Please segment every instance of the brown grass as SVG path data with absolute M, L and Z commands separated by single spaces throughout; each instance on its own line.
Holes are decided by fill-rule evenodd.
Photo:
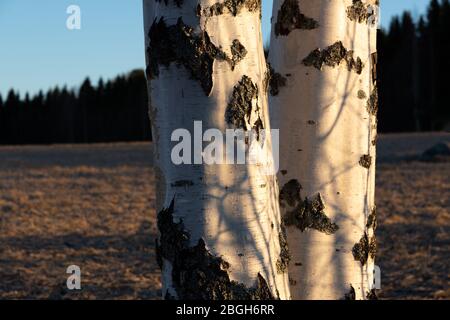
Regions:
M 86 298 L 91 299 L 154 299 L 160 297 L 160 281 L 154 253 L 155 223 L 153 181 L 150 144 L 140 143 L 67 146 L 0 147 L 0 299 Z M 410 157 L 439 140 L 449 140 L 449 135 L 384 136 L 380 140 L 380 160 L 377 176 L 377 197 L 380 226 L 377 232 L 380 246 L 378 263 L 382 271 L 382 297 L 395 299 L 424 298 L 450 298 L 449 282 L 450 240 L 450 162 L 428 163 L 401 160 L 402 155 Z M 82 291 L 75 293 L 65 291 L 66 269 L 71 263 L 82 267 Z

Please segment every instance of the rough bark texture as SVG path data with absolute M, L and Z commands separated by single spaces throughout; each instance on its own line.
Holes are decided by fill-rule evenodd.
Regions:
M 370 21 L 370 18 L 376 13 L 368 6 L 373 5 L 379 5 L 379 0 L 366 3 L 366 1 L 358 0 L 353 0 L 351 5 L 347 7 L 347 11 L 346 9 L 348 19 L 355 21 L 359 23 L 366 23 Z
M 179 299 L 192 300 L 269 300 L 275 299 L 263 276 L 262 277 L 259 273 L 254 287 L 248 288 L 243 284 L 230 280 L 228 272 L 230 265 L 223 258 L 214 256 L 207 250 L 204 239 L 199 239 L 197 245 L 192 247 L 190 245 L 190 234 L 186 231 L 182 221 L 178 223 L 173 222 L 173 215 L 175 204 L 173 199 L 169 207 L 162 210 L 158 215 L 158 228 L 161 232 L 161 236 L 156 246 L 157 250 L 157 258 L 161 268 L 163 267 L 164 260 L 171 263 L 172 267 L 172 275 L 173 286 Z M 166 294 L 166 299 L 175 299 L 167 289 Z
M 355 59 L 353 56 L 353 50 L 347 50 L 343 45 L 341 41 L 339 41 L 323 50 L 318 48 L 313 51 L 302 61 L 305 66 L 313 66 L 319 70 L 322 70 L 322 66 L 325 65 L 330 67 L 334 67 L 339 66 L 342 61 L 346 61 L 345 62 L 349 71 L 354 71 L 360 75 L 364 66 L 360 58 L 358 57 Z
M 318 194 L 310 200 L 306 198 L 302 201 L 300 193 L 302 187 L 297 180 L 291 180 L 283 186 L 280 192 L 280 204 L 282 208 L 290 207 L 294 209 L 286 209 L 285 214 L 284 221 L 287 226 L 296 226 L 302 233 L 308 229 L 313 229 L 326 234 L 334 234 L 339 228 L 336 224 L 331 222 L 324 211 L 325 209 L 325 204 L 320 194 Z
M 221 15 L 229 13 L 235 16 L 239 14 L 244 8 L 251 12 L 259 12 L 261 15 L 261 0 L 225 0 L 222 2 L 218 2 L 210 6 L 206 6 L 204 9 L 200 4 L 196 11 L 201 15 L 208 17 Z
M 232 95 L 226 111 L 225 117 L 228 124 L 232 125 L 236 128 L 247 130 L 247 123 L 249 123 L 252 115 L 253 107 L 253 101 L 258 99 L 258 89 L 257 85 L 253 83 L 249 77 L 244 75 L 239 83 L 234 87 Z
M 274 32 L 276 36 L 286 36 L 292 31 L 296 29 L 304 29 L 308 30 L 317 28 L 319 24 L 317 21 L 304 15 L 301 11 L 297 0 L 284 0 L 283 3 L 278 11 L 277 18 L 276 22 L 274 26 Z
M 166 299 L 215 299 L 219 300 L 250 299 L 260 300 L 273 299 L 286 299 L 290 297 L 287 273 L 279 270 L 287 268 L 287 248 L 277 201 L 277 188 L 275 176 L 269 174 L 258 165 L 236 163 L 236 154 L 232 164 L 205 164 L 201 152 L 204 146 L 201 141 L 204 130 L 213 128 L 225 135 L 226 129 L 269 129 L 266 91 L 264 89 L 265 63 L 260 25 L 260 0 L 232 0 L 220 1 L 204 0 L 164 1 L 144 0 L 144 17 L 148 84 L 151 102 L 149 111 L 154 139 L 158 227 L 161 235 L 157 241 L 157 257 L 162 269 L 163 295 Z M 180 128 L 188 130 L 199 152 L 194 149 L 188 160 L 199 163 L 175 165 L 171 160 L 172 148 L 180 143 L 171 141 L 172 132 Z M 270 137 L 266 135 L 265 150 L 269 153 L 271 144 Z M 194 121 L 201 121 L 202 129 L 194 125 Z
M 269 91 L 272 96 L 277 96 L 283 86 L 284 88 L 287 84 L 287 78 L 278 73 L 273 69 L 269 63 L 267 65 L 267 70 L 266 74 L 265 83 L 266 91 Z
M 192 78 L 200 82 L 203 89 L 206 95 L 210 94 L 212 87 L 212 76 L 214 60 L 228 61 L 233 71 L 238 62 L 245 58 L 247 52 L 245 48 L 237 39 L 233 40 L 231 47 L 232 56 L 230 57 L 223 51 L 214 45 L 211 41 L 207 32 L 203 31 L 198 35 L 195 34 L 193 28 L 186 25 L 180 16 L 176 25 L 167 26 L 162 16 L 159 21 L 155 20 L 151 27 L 148 35 L 151 43 L 147 50 L 148 55 L 150 59 L 147 69 L 147 75 L 150 79 L 154 79 L 158 77 L 160 70 L 160 65 L 167 67 L 171 64 L 175 63 L 189 70 Z
M 286 32 L 281 36 L 279 19 L 273 22 L 269 62 L 272 68 L 281 74 L 289 74 L 288 85 L 279 90 L 278 95 L 270 95 L 270 115 L 272 127 L 280 129 L 280 171 L 279 178 L 281 211 L 287 230 L 287 238 L 290 254 L 289 274 L 293 299 L 365 299 L 372 296 L 374 259 L 376 248 L 374 233 L 376 226 L 376 215 L 374 199 L 377 94 L 376 87 L 376 28 L 370 28 L 368 6 L 377 4 L 375 0 L 361 1 L 346 0 L 340 1 L 319 0 L 287 1 L 274 1 L 273 16 L 277 17 L 287 5 L 301 9 L 301 14 L 314 22 L 314 28 L 284 28 Z

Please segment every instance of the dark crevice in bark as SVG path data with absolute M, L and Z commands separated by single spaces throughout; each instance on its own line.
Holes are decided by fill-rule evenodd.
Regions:
M 306 197 L 303 201 L 300 196 L 301 186 L 297 180 L 293 179 L 283 186 L 280 192 L 280 203 L 281 207 L 286 207 L 286 205 L 295 208 L 285 213 L 284 220 L 286 226 L 295 226 L 302 232 L 308 229 L 313 229 L 329 235 L 334 234 L 339 228 L 337 224 L 332 222 L 325 212 L 325 206 L 322 198 L 320 194 L 318 194 L 310 200 Z
M 377 289 L 373 289 L 368 292 L 367 291 L 366 298 L 368 300 L 378 300 L 378 296 L 376 290 Z
M 252 82 L 251 78 L 245 75 L 244 75 L 239 83 L 234 87 L 232 95 L 227 107 L 225 117 L 227 123 L 241 129 L 247 130 L 247 124 L 250 120 L 252 112 L 253 100 L 258 100 L 258 86 Z
M 275 70 L 271 67 L 270 63 L 267 63 L 267 70 L 265 75 L 264 84 L 266 89 L 266 93 L 268 90 L 269 92 L 272 96 L 276 96 L 280 93 L 280 88 L 285 87 L 287 83 L 287 79 L 284 77 L 279 73 L 275 72 Z
M 351 6 L 347 7 L 347 16 L 350 20 L 355 21 L 359 23 L 365 23 L 369 22 L 374 19 L 375 19 L 375 15 L 377 14 L 375 8 L 370 4 L 366 4 L 362 2 L 364 1 L 358 0 L 353 0 L 353 2 Z M 378 5 L 378 2 L 375 4 Z
M 298 180 L 292 179 L 284 185 L 280 192 L 280 202 L 282 205 L 284 201 L 286 203 L 291 207 L 295 207 L 301 200 L 300 194 L 302 187 Z
M 232 70 L 234 70 L 235 66 L 242 60 L 244 59 L 247 54 L 247 51 L 245 47 L 241 44 L 239 40 L 235 39 L 232 45 L 231 44 L 231 49 L 232 57 L 229 62 L 230 62 Z
M 375 52 L 371 54 L 371 64 L 372 68 L 371 73 L 372 83 L 376 88 L 377 82 L 377 70 L 378 56 L 377 52 Z
M 375 146 L 377 145 L 378 139 L 378 135 L 375 135 L 374 139 L 371 141 L 372 145 Z
M 357 94 L 358 98 L 362 100 L 367 98 L 367 95 L 364 90 L 359 90 Z
M 368 217 L 366 227 L 368 229 L 372 229 L 374 232 L 377 228 L 378 224 L 377 217 L 377 212 L 376 207 L 375 205 L 371 212 L 369 216 Z
M 368 113 L 376 117 L 378 112 L 378 104 L 379 106 L 378 99 L 377 77 L 377 68 L 378 56 L 376 52 L 371 54 L 371 73 L 372 87 L 373 85 L 372 91 L 369 98 L 367 102 L 367 106 L 366 106 Z
M 278 10 L 277 20 L 274 27 L 274 32 L 277 37 L 281 35 L 286 36 L 292 31 L 296 29 L 304 29 L 309 30 L 313 29 L 318 28 L 319 25 L 317 21 L 311 18 L 305 16 L 300 10 L 297 0 L 285 0 L 282 5 L 279 11 Z
M 372 163 L 372 157 L 369 155 L 365 155 L 361 156 L 359 163 L 361 166 L 367 169 L 369 169 L 371 167 Z
M 212 76 L 214 60 L 227 61 L 233 70 L 236 65 L 246 56 L 247 52 L 243 45 L 238 40 L 234 40 L 231 46 L 232 58 L 228 57 L 226 53 L 212 43 L 208 34 L 205 30 L 196 34 L 193 28 L 183 23 L 180 17 L 176 25 L 167 26 L 162 17 L 159 21 L 155 20 L 149 31 L 150 44 L 147 50 L 149 61 L 146 72 L 149 79 L 156 79 L 159 75 L 159 71 L 160 64 L 167 67 L 172 63 L 176 63 L 185 67 L 190 73 L 192 78 L 199 81 L 204 92 L 208 96 L 212 90 L 213 84 Z
M 372 91 L 370 96 L 367 102 L 367 112 L 372 115 L 375 116 L 377 116 L 378 110 L 378 91 L 376 86 L 375 86 Z
M 343 60 L 347 65 L 348 70 L 356 72 L 357 74 L 361 74 L 364 67 L 362 60 L 358 56 L 356 59 L 353 57 L 354 53 L 352 50 L 347 50 L 343 45 L 341 41 L 339 41 L 323 50 L 318 48 L 313 51 L 302 61 L 305 66 L 312 66 L 321 71 L 324 64 L 325 65 L 331 67 L 335 67 L 339 65 Z
M 260 141 L 261 137 L 261 131 L 264 130 L 264 125 L 262 120 L 260 116 L 258 116 L 258 118 L 255 122 L 252 128 L 253 132 L 257 134 L 256 135 L 257 141 Z
M 367 262 L 369 258 L 369 257 L 373 259 L 375 258 L 377 251 L 377 242 L 375 236 L 369 239 L 369 238 L 366 232 L 365 232 L 359 242 L 355 244 L 352 250 L 352 253 L 355 260 L 360 262 L 363 267 Z
M 157 258 L 161 268 L 164 259 L 170 262 L 172 266 L 172 286 L 176 293 L 177 297 L 172 296 L 168 290 L 166 293 L 166 299 L 194 300 L 271 300 L 275 299 L 265 279 L 259 273 L 255 282 L 255 286 L 251 288 L 230 279 L 227 271 L 230 267 L 229 263 L 220 257 L 216 257 L 209 252 L 203 239 L 199 239 L 197 245 L 190 247 L 190 236 L 184 227 L 183 221 L 176 223 L 173 220 L 173 215 L 175 202 L 173 199 L 168 209 L 163 209 L 158 215 L 158 226 L 160 233 L 160 242 L 157 241 Z
M 349 292 L 344 295 L 344 300 L 356 300 L 356 293 L 354 288 L 351 284 L 350 287 Z
M 283 222 L 282 221 L 280 228 L 279 237 L 280 249 L 281 247 L 280 255 L 276 263 L 277 271 L 277 272 L 281 274 L 287 272 L 289 263 L 291 259 L 290 253 L 289 251 L 287 239 L 286 228 Z
M 209 17 L 216 16 L 228 13 L 234 15 L 232 16 L 237 16 L 241 11 L 244 8 L 251 12 L 256 12 L 258 11 L 261 15 L 261 0 L 225 0 L 225 1 L 217 3 L 211 6 L 202 9 L 200 5 L 199 5 L 197 10 L 197 14 L 202 16 Z

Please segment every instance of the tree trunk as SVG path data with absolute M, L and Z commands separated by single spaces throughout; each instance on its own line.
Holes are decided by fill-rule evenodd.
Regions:
M 377 95 L 376 80 L 376 27 L 370 24 L 374 19 L 369 3 L 375 6 L 376 1 L 280 0 L 274 2 L 271 44 L 269 56 L 272 72 L 269 104 L 272 128 L 280 128 L 280 171 L 279 178 L 281 213 L 287 228 L 287 236 L 291 259 L 289 270 L 292 299 L 362 299 L 373 297 L 372 285 L 376 244 L 374 233 L 376 222 L 374 198 Z
M 218 2 L 214 0 L 144 0 L 144 19 L 147 54 L 147 73 L 151 103 L 150 112 L 154 141 L 159 237 L 157 244 L 158 259 L 162 270 L 163 294 L 166 299 L 216 299 L 220 300 L 289 298 L 289 287 L 282 263 L 286 264 L 283 248 L 285 244 L 277 201 L 277 187 L 274 174 L 268 176 L 258 164 L 236 164 L 237 151 L 228 164 L 218 163 L 204 164 L 209 158 L 202 159 L 202 130 L 217 129 L 209 136 L 205 133 L 205 140 L 220 142 L 215 154 L 223 152 L 222 136 L 229 129 L 240 129 L 245 133 L 254 127 L 259 133 L 262 128 L 269 129 L 266 91 L 263 83 L 266 72 L 260 23 L 261 1 L 254 0 Z M 193 137 L 193 142 L 180 138 L 187 133 Z M 177 165 L 173 158 L 184 158 L 185 163 Z M 181 139 L 180 145 L 170 139 Z M 182 157 L 177 154 L 184 145 Z M 266 143 L 270 146 L 270 137 L 266 136 Z M 191 154 L 188 150 L 193 144 L 194 150 Z M 192 157 L 194 164 L 187 164 Z

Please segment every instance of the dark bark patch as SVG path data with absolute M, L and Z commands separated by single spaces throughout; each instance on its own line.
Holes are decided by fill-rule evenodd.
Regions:
M 281 274 L 287 272 L 289 263 L 291 259 L 288 246 L 286 230 L 284 223 L 282 223 L 280 229 L 279 235 L 280 249 L 281 247 L 280 255 L 276 263 L 277 271 L 277 272 Z
M 378 139 L 378 135 L 375 135 L 375 136 L 371 143 L 372 143 L 373 146 L 376 146 L 377 144 Z
M 160 64 L 167 67 L 172 63 L 176 63 L 185 67 L 190 73 L 192 78 L 200 82 L 202 88 L 207 96 L 211 93 L 213 83 L 212 77 L 213 69 L 214 60 L 227 61 L 233 70 L 235 65 L 245 57 L 246 51 L 240 43 L 236 39 L 232 45 L 233 58 L 228 57 L 226 53 L 212 43 L 206 30 L 195 35 L 193 28 L 184 24 L 180 17 L 176 25 L 167 26 L 163 18 L 158 21 L 155 20 L 149 31 L 150 46 L 146 49 L 149 61 L 146 72 L 149 79 L 156 79 L 159 75 L 159 70 Z
M 377 87 L 374 87 L 370 96 L 367 102 L 367 104 L 366 108 L 368 113 L 374 116 L 377 116 L 378 110 L 378 92 Z
M 371 9 L 370 10 L 371 6 L 370 4 L 365 4 L 360 0 L 353 0 L 353 1 L 352 5 L 347 8 L 346 13 L 347 11 L 347 16 L 351 21 L 355 21 L 359 23 L 365 23 L 369 22 L 372 17 L 376 14 L 375 10 Z
M 369 216 L 368 217 L 366 227 L 368 229 L 372 229 L 374 232 L 376 229 L 378 224 L 377 217 L 377 212 L 376 207 L 375 205 L 371 212 Z
M 184 228 L 183 222 L 176 223 L 173 221 L 174 203 L 173 199 L 168 209 L 162 210 L 158 215 L 158 226 L 160 233 L 160 244 L 157 243 L 159 262 L 166 258 L 172 265 L 172 282 L 178 299 L 185 300 L 271 300 L 275 299 L 265 279 L 259 273 L 254 287 L 249 288 L 242 284 L 230 279 L 227 270 L 231 267 L 228 263 L 220 257 L 213 256 L 207 249 L 203 239 L 199 239 L 198 243 L 193 247 L 189 247 L 190 235 Z M 175 298 L 166 292 L 166 298 L 172 299 Z
M 158 229 L 160 230 L 161 234 L 159 241 L 156 240 L 157 244 L 156 247 L 158 264 L 162 269 L 162 257 L 170 261 L 175 261 L 177 253 L 183 250 L 183 248 L 187 247 L 189 243 L 189 234 L 184 230 L 184 226 L 182 220 L 178 223 L 173 223 L 173 217 L 174 201 L 173 199 L 169 207 L 169 208 L 162 210 L 158 215 Z
M 228 13 L 236 17 L 240 13 L 243 8 L 245 8 L 250 12 L 256 12 L 258 11 L 261 15 L 261 0 L 225 0 L 225 1 L 217 3 L 209 7 L 204 8 L 199 10 L 200 14 L 206 17 L 216 16 Z
M 376 88 L 377 82 L 377 70 L 378 56 L 377 52 L 375 52 L 371 54 L 371 62 L 372 68 L 371 73 L 372 83 Z
M 280 203 L 281 204 L 286 203 L 290 206 L 292 207 L 296 206 L 299 202 L 301 202 L 300 192 L 302 188 L 302 187 L 298 180 L 293 179 L 284 185 L 280 192 L 280 197 L 279 195 Z
M 356 300 L 356 293 L 354 288 L 351 284 L 350 287 L 349 292 L 344 295 L 344 300 Z
M 286 215 L 286 225 L 292 225 L 296 226 L 299 230 L 303 232 L 308 229 L 313 229 L 328 235 L 334 234 L 339 228 L 337 224 L 332 222 L 330 218 L 326 214 L 324 211 L 325 207 L 322 198 L 320 194 L 319 194 L 311 200 L 307 198 L 303 201 L 297 205 L 297 207 Z
M 377 77 L 377 70 L 378 56 L 376 52 L 371 54 L 371 76 L 373 88 L 369 98 L 367 102 L 367 106 L 366 106 L 368 113 L 376 117 L 377 116 L 379 104 L 378 99 Z
M 357 94 L 358 98 L 362 100 L 367 98 L 367 96 L 364 90 L 359 90 Z
M 296 29 L 304 29 L 309 30 L 313 29 L 318 28 L 319 25 L 317 21 L 311 18 L 305 16 L 300 10 L 297 0 L 285 0 L 282 5 L 279 11 L 278 10 L 277 20 L 274 27 L 274 32 L 277 37 L 281 35 L 286 36 L 292 31 Z
M 370 256 L 373 260 L 375 258 L 377 250 L 377 242 L 374 236 L 370 240 L 366 232 L 364 234 L 358 243 L 355 244 L 352 250 L 352 252 L 353 256 L 356 261 L 360 261 L 361 265 L 365 266 Z
M 258 118 L 255 122 L 252 128 L 252 129 L 256 134 L 257 141 L 260 141 L 261 135 L 261 130 L 263 130 L 264 129 L 264 125 L 262 120 L 259 116 Z M 267 185 L 263 185 L 260 187 L 264 187 Z
M 368 292 L 367 291 L 366 298 L 368 300 L 378 300 L 378 296 L 375 289 L 373 289 Z
M 266 90 L 267 91 L 273 96 L 277 96 L 279 94 L 280 90 L 281 87 L 285 87 L 287 83 L 287 79 L 273 69 L 269 63 L 267 63 L 267 70 L 265 76 L 264 82 Z
M 240 40 L 235 39 L 232 44 L 231 48 L 232 58 L 230 59 L 230 63 L 233 71 L 235 67 L 241 60 L 243 60 L 247 54 L 248 53 L 246 49 L 239 41 Z
M 370 239 L 369 246 L 369 254 L 372 259 L 375 259 L 378 249 L 378 243 L 375 236 L 374 236 Z
M 342 61 L 346 62 L 348 70 L 356 72 L 357 74 L 361 74 L 364 67 L 362 60 L 358 56 L 355 60 L 354 56 L 354 52 L 351 50 L 347 50 L 343 45 L 341 41 L 339 41 L 323 50 L 318 48 L 313 51 L 302 61 L 305 66 L 312 66 L 321 71 L 324 64 L 325 65 L 331 67 L 335 67 L 339 65 Z
M 183 0 L 173 0 L 173 2 L 177 7 L 181 7 L 183 3 Z M 164 2 L 166 6 L 169 4 L 169 0 L 163 0 L 163 2 Z M 155 0 L 155 1 L 160 3 L 161 1 L 162 3 L 162 0 Z
M 319 194 L 311 200 L 306 197 L 303 201 L 300 194 L 301 186 L 297 180 L 293 179 L 284 185 L 280 192 L 280 205 L 285 208 L 287 204 L 294 209 L 286 213 L 284 219 L 285 226 L 295 226 L 303 232 L 307 229 L 314 229 L 329 235 L 334 234 L 339 228 L 336 223 L 332 223 L 324 211 L 325 207 L 323 200 L 320 194 Z
M 237 128 L 240 128 L 246 130 L 247 128 L 246 124 L 250 121 L 252 110 L 253 100 L 258 99 L 258 89 L 257 85 L 253 83 L 250 77 L 244 75 L 239 83 L 234 87 L 232 95 L 227 107 L 225 116 L 227 124 L 233 125 Z
M 360 157 L 359 163 L 360 165 L 365 168 L 368 169 L 371 167 L 372 161 L 372 157 L 369 155 L 364 155 Z

